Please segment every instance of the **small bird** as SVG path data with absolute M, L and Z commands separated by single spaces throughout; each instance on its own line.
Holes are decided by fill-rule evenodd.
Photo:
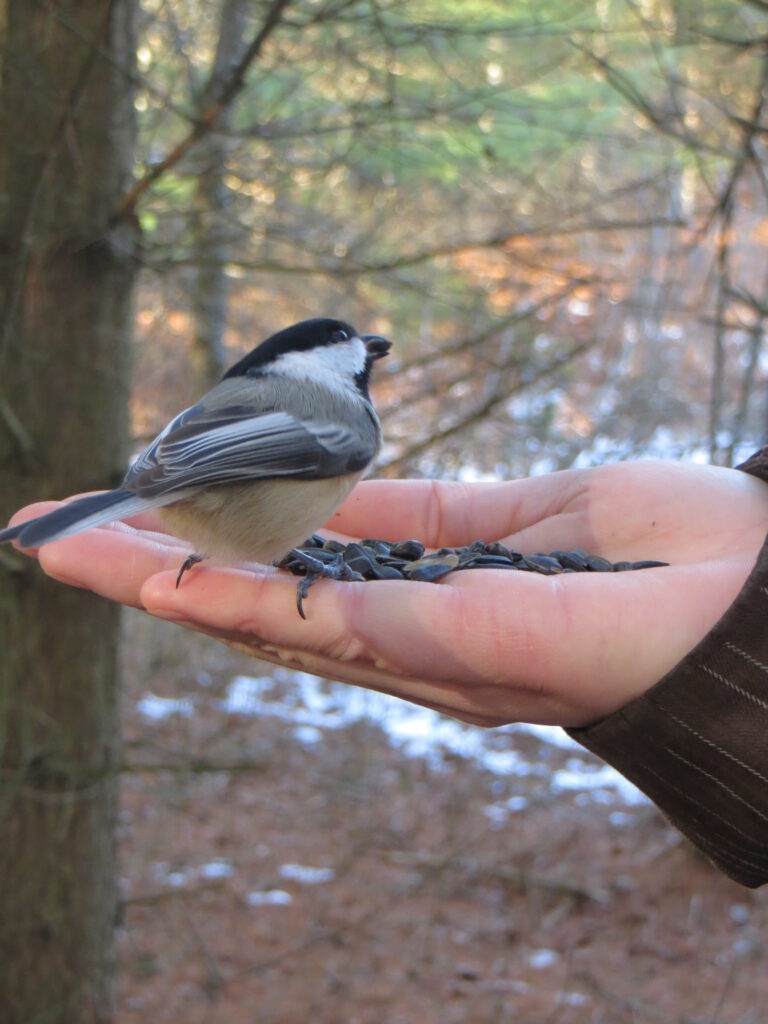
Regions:
M 294 548 L 332 515 L 373 462 L 382 442 L 381 426 L 368 392 L 373 363 L 387 354 L 392 342 L 377 335 L 360 335 L 352 325 L 337 319 L 318 318 L 302 321 L 271 336 L 233 366 L 198 403 L 178 414 L 136 459 L 119 488 L 77 499 L 33 520 L 0 531 L 0 543 L 16 540 L 21 547 L 37 547 L 81 531 L 157 507 L 168 530 L 191 543 L 195 551 L 181 565 L 176 587 L 187 570 L 207 556 L 227 564 L 250 560 L 268 564 L 290 552 L 307 567 L 297 593 L 297 607 L 304 619 L 302 601 L 310 585 L 323 576 L 360 579 L 346 570 L 342 558 L 329 566 Z

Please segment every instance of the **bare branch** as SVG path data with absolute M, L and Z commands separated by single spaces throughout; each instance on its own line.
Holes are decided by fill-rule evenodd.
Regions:
M 718 239 L 717 260 L 718 285 L 715 316 L 716 324 L 713 344 L 714 348 L 709 417 L 709 450 L 710 462 L 716 463 L 718 448 L 718 437 L 722 412 L 725 359 L 724 323 L 730 285 L 729 251 L 728 236 L 733 207 L 729 201 L 721 222 Z
M 187 754 L 181 754 L 178 760 L 159 760 L 143 762 L 139 760 L 126 761 L 116 767 L 116 772 L 122 774 L 165 774 L 188 775 L 226 773 L 263 773 L 270 769 L 270 760 L 251 757 L 218 761 L 209 759 L 191 757 Z
M 537 873 L 510 864 L 487 863 L 474 857 L 437 855 L 428 853 L 412 853 L 405 851 L 392 851 L 386 858 L 396 863 L 421 868 L 439 868 L 443 870 L 457 870 L 471 875 L 487 877 L 513 884 L 519 888 L 525 890 L 538 888 L 571 896 L 581 901 L 592 902 L 605 906 L 611 902 L 610 894 L 605 890 L 585 886 L 567 879 L 561 879 Z
M 719 214 L 730 218 L 730 210 L 735 190 L 747 166 L 753 161 L 759 165 L 760 161 L 756 159 L 753 147 L 754 137 L 759 128 L 768 90 L 768 55 L 764 55 L 762 63 L 762 69 L 755 96 L 754 108 L 751 115 L 744 124 L 743 139 L 738 155 L 734 163 L 729 177 L 717 203 L 711 213 L 707 222 L 709 226 Z
M 692 135 L 678 117 L 674 120 L 682 126 L 678 128 L 668 116 L 656 109 L 634 84 L 628 76 L 621 72 L 605 59 L 586 47 L 571 40 L 571 44 L 602 72 L 607 82 L 626 100 L 641 113 L 658 131 L 683 143 L 694 151 L 704 151 L 719 155 L 723 153 L 722 149 Z
M 415 355 L 409 359 L 402 361 L 392 375 L 400 374 L 414 368 L 433 363 L 443 358 L 462 354 L 491 339 L 510 327 L 533 318 L 543 309 L 559 302 L 573 293 L 576 289 L 590 283 L 587 279 L 574 279 L 556 292 L 543 297 L 536 302 L 527 305 L 523 308 L 517 308 L 512 313 L 471 336 L 444 345 L 434 350 Z
M 749 333 L 748 358 L 743 374 L 738 406 L 731 432 L 731 437 L 726 456 L 726 465 L 733 466 L 735 456 L 735 450 L 742 440 L 750 401 L 753 391 L 758 363 L 763 342 L 765 322 L 768 311 L 768 277 L 764 283 L 764 299 L 762 303 L 754 303 L 758 313 Z
M 113 223 L 131 214 L 142 195 L 164 174 L 181 160 L 191 148 L 212 129 L 224 111 L 245 85 L 245 75 L 250 66 L 259 55 L 267 40 L 279 24 L 284 10 L 291 0 L 274 0 L 264 22 L 218 95 L 205 108 L 189 133 L 161 160 L 145 173 L 122 198 L 112 218 Z
M 388 474 L 401 469 L 404 464 L 436 445 L 480 422 L 485 419 L 500 405 L 516 394 L 535 384 L 574 360 L 594 346 L 597 341 L 596 337 L 572 347 L 568 352 L 562 352 L 553 360 L 520 380 L 513 386 L 495 390 L 485 401 L 444 429 L 414 443 L 395 458 L 379 464 L 379 468 Z
M 231 266 L 250 271 L 292 275 L 305 274 L 343 278 L 396 271 L 412 267 L 440 257 L 456 256 L 479 249 L 499 248 L 533 238 L 551 239 L 595 232 L 641 231 L 656 227 L 686 227 L 685 220 L 672 216 L 660 216 L 609 220 L 600 220 L 567 226 L 563 225 L 548 225 L 494 234 L 489 237 L 442 244 L 414 254 L 376 262 L 353 264 L 342 260 L 326 265 L 298 266 L 274 260 L 228 260 Z M 174 258 L 157 260 L 145 259 L 143 265 L 160 273 L 172 267 L 205 265 L 203 260 L 191 258 Z

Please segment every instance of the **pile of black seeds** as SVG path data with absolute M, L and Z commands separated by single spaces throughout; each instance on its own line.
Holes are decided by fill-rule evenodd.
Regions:
M 451 572 L 469 569 L 498 569 L 552 575 L 579 572 L 616 572 L 666 566 L 665 562 L 648 560 L 611 562 L 601 556 L 591 555 L 579 548 L 527 555 L 511 550 L 501 542 L 486 543 L 479 540 L 468 546 L 441 549 L 427 554 L 424 545 L 417 540 L 407 540 L 394 543 L 373 539 L 345 544 L 333 539 L 325 539 L 315 534 L 297 549 L 331 570 L 343 562 L 344 574 L 336 577 L 347 579 L 436 581 Z M 298 576 L 307 576 L 307 565 L 290 552 L 279 565 Z

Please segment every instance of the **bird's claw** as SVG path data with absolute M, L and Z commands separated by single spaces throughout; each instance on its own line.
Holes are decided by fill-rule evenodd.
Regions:
M 203 560 L 207 556 L 196 553 L 191 553 L 184 561 L 179 571 L 176 582 L 176 589 L 179 588 L 184 573 Z
M 309 589 L 320 579 L 332 579 L 338 581 L 364 581 L 364 577 L 358 572 L 350 568 L 343 558 L 343 553 L 339 552 L 332 561 L 326 563 L 299 549 L 292 549 L 286 557 L 297 560 L 305 567 L 306 573 L 300 580 L 297 586 L 296 600 L 298 612 L 302 619 L 307 620 L 303 607 L 303 601 L 307 597 Z

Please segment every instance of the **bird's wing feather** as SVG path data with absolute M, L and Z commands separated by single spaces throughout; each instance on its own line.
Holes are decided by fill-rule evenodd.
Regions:
M 122 485 L 135 494 L 146 498 L 201 485 L 232 483 L 252 479 L 275 477 L 319 478 L 340 475 L 362 469 L 375 455 L 375 438 L 341 425 L 274 411 L 256 414 L 247 406 L 211 409 L 195 406 L 179 415 L 135 462 Z

